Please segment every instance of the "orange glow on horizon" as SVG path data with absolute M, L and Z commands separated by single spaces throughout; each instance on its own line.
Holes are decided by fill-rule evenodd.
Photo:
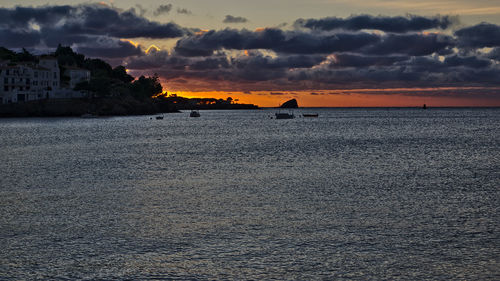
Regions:
M 424 93 L 429 92 L 441 93 L 439 92 L 454 93 L 452 91 L 484 89 L 479 87 L 458 88 L 448 87 L 441 88 L 403 88 L 381 89 L 358 89 L 336 90 L 282 91 L 254 91 L 250 92 L 232 91 L 168 91 L 168 95 L 175 94 L 178 96 L 189 98 L 207 98 L 226 99 L 231 96 L 234 100 L 238 99 L 238 103 L 244 103 L 255 104 L 261 107 L 276 107 L 288 100 L 293 98 L 297 99 L 300 107 L 421 107 L 424 103 L 431 107 L 463 107 L 500 106 L 500 100 L 483 97 L 484 98 L 477 98 L 472 95 L 470 97 L 460 96 L 455 97 L 451 94 L 444 96 L 439 96 L 439 94 L 432 96 Z

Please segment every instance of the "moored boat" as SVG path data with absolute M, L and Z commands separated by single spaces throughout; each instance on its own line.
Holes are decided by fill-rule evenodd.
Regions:
M 201 116 L 199 112 L 195 110 L 192 110 L 190 114 L 190 117 L 199 117 Z
M 317 117 L 320 115 L 317 113 L 303 113 L 302 115 L 303 117 L 307 117 L 312 118 Z
M 295 118 L 294 114 L 292 113 L 285 113 L 277 112 L 279 113 L 275 113 L 276 120 L 277 119 L 291 119 Z

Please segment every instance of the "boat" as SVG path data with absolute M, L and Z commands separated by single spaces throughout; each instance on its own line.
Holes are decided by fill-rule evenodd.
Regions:
M 165 118 L 162 116 L 156 116 L 156 118 L 155 116 L 156 120 L 162 120 Z
M 319 116 L 319 114 L 317 113 L 303 113 L 302 116 L 305 117 L 314 118 Z
M 196 110 L 192 110 L 190 114 L 190 117 L 200 117 L 200 113 L 197 111 Z
M 424 103 L 422 109 L 427 109 L 426 103 L 425 105 Z
M 284 113 L 279 112 L 275 113 L 276 120 L 277 119 L 291 119 L 295 118 L 294 114 L 292 113 Z

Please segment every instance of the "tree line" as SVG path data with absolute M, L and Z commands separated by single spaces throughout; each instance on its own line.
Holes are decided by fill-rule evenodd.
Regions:
M 56 50 L 52 55 L 57 58 L 60 69 L 61 77 L 61 85 L 68 85 L 70 78 L 64 72 L 69 68 L 75 67 L 89 70 L 91 75 L 90 81 L 85 81 L 77 84 L 74 90 L 83 90 L 91 92 L 93 97 L 133 97 L 137 99 L 148 99 L 161 93 L 163 89 L 158 77 L 156 74 L 150 77 L 141 76 L 137 79 L 127 73 L 126 68 L 120 65 L 113 68 L 110 64 L 100 59 L 92 58 L 87 58 L 82 54 L 74 52 L 70 46 L 61 46 L 60 43 Z M 13 64 L 24 62 L 29 63 L 38 63 L 38 58 L 23 48 L 21 52 L 18 53 L 0 46 L 0 60 L 6 60 Z

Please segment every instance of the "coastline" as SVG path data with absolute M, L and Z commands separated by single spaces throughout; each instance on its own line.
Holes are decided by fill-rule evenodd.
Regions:
M 119 97 L 97 98 L 90 99 L 86 98 L 82 99 L 47 99 L 28 102 L 7 104 L 0 104 L 0 118 L 17 117 L 70 117 L 81 116 L 84 114 L 91 114 L 99 116 L 118 116 L 141 115 L 149 115 L 161 113 L 176 113 L 185 110 L 193 109 L 198 110 L 207 110 L 205 109 L 218 110 L 259 109 L 258 106 L 251 104 L 200 104 L 187 98 L 184 102 L 171 101 L 167 98 L 163 99 L 137 99 L 129 96 L 127 97 Z

